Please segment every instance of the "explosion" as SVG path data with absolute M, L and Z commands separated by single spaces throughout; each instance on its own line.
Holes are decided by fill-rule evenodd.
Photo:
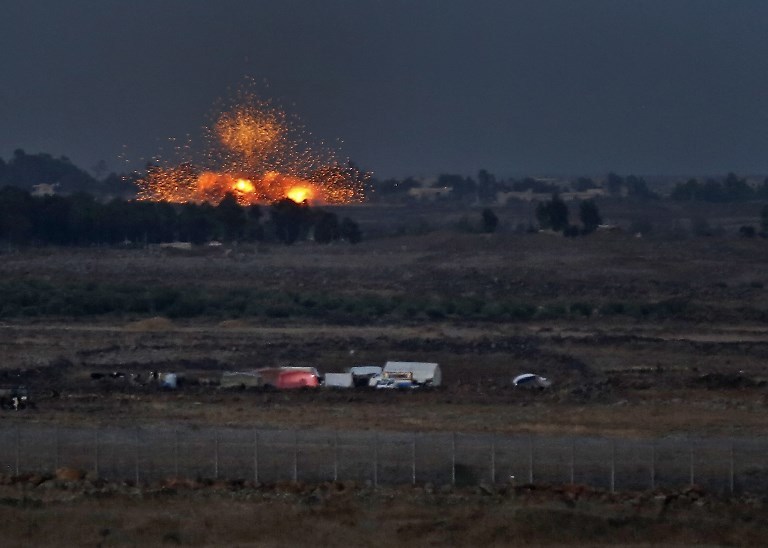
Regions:
M 324 146 L 312 147 L 299 126 L 291 121 L 285 113 L 270 102 L 259 99 L 255 93 L 245 90 L 238 93 L 233 101 L 220 111 L 206 131 L 209 143 L 205 161 L 200 163 L 184 162 L 177 165 L 152 165 L 138 181 L 140 200 L 186 203 L 190 202 L 218 204 L 227 194 L 232 194 L 241 205 L 273 202 L 287 197 L 299 203 L 304 201 L 328 204 L 342 204 L 362 201 L 364 183 L 368 176 L 352 166 L 338 161 L 334 152 Z

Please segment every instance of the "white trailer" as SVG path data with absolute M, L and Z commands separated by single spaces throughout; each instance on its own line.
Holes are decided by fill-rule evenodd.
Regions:
M 326 373 L 324 377 L 324 386 L 331 388 L 351 388 L 353 385 L 353 375 L 350 373 Z
M 401 378 L 408 377 L 415 383 L 419 385 L 440 386 L 442 381 L 441 370 L 439 364 L 426 362 L 409 362 L 387 361 L 382 372 L 382 378 Z

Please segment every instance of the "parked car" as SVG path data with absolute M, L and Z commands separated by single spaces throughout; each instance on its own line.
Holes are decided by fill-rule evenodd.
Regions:
M 381 378 L 376 382 L 375 387 L 377 389 L 402 389 L 404 390 L 417 388 L 419 385 L 415 383 L 409 379 L 387 378 Z
M 551 381 L 545 377 L 531 373 L 527 373 L 516 376 L 513 380 L 514 387 L 545 389 L 551 386 Z

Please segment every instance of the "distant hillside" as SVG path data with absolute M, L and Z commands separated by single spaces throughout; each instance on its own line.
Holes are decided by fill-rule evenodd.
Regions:
M 113 173 L 100 180 L 75 165 L 66 157 L 55 158 L 48 153 L 29 154 L 18 148 L 7 162 L 0 157 L 0 186 L 12 186 L 22 188 L 31 192 L 45 193 L 70 194 L 77 192 L 86 192 L 98 197 L 131 197 L 135 195 L 135 185 L 124 177 Z

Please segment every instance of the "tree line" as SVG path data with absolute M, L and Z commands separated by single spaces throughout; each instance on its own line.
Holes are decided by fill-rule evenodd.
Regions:
M 439 198 L 443 200 L 491 205 L 496 202 L 499 192 L 530 192 L 538 194 L 548 194 L 570 192 L 584 192 L 598 188 L 606 196 L 651 200 L 660 199 L 660 195 L 651 189 L 644 178 L 632 174 L 624 176 L 611 172 L 599 180 L 584 176 L 573 179 L 544 179 L 531 177 L 503 178 L 481 168 L 474 177 L 447 173 L 441 174 L 425 188 L 443 190 Z M 8 161 L 0 158 L 0 186 L 9 185 L 31 190 L 38 185 L 51 185 L 57 193 L 70 194 L 77 192 L 86 192 L 99 198 L 118 197 L 128 198 L 135 197 L 137 174 L 125 175 L 108 171 L 106 163 L 102 161 L 91 168 L 92 174 L 76 166 L 65 155 L 57 158 L 45 153 L 29 154 L 22 149 L 16 149 Z M 669 195 L 671 199 L 681 201 L 729 202 L 768 199 L 768 179 L 755 186 L 732 172 L 723 179 L 709 178 L 701 181 L 694 178 L 675 183 Z M 406 201 L 414 198 L 408 194 L 412 189 L 425 189 L 424 183 L 412 177 L 401 179 L 371 179 L 367 184 L 367 196 L 370 201 Z
M 579 203 L 579 219 L 581 223 L 581 227 L 571 223 L 569 218 L 570 212 L 566 203 L 555 192 L 550 200 L 537 204 L 535 215 L 541 228 L 561 232 L 566 236 L 588 235 L 595 231 L 603 222 L 596 203 L 592 200 L 584 200 Z
M 300 239 L 311 239 L 321 244 L 341 240 L 356 244 L 362 237 L 358 224 L 348 218 L 339 219 L 335 213 L 311 207 L 307 203 L 298 204 L 287 198 L 268 206 L 240 206 L 233 195 L 228 195 L 216 206 L 205 203 L 172 204 L 164 202 L 130 201 L 116 199 L 106 202 L 97 201 L 91 194 L 80 192 L 70 195 L 34 196 L 24 189 L 10 186 L 0 188 L 0 240 L 19 245 L 79 245 L 152 244 L 179 241 L 201 244 L 215 240 L 223 242 L 274 241 L 291 244 Z
M 374 178 L 369 182 L 371 192 L 369 197 L 370 201 L 405 201 L 416 198 L 410 195 L 410 191 L 439 190 L 443 191 L 438 199 L 466 203 L 494 204 L 497 200 L 499 193 L 514 192 L 531 192 L 537 194 L 549 194 L 569 192 L 584 192 L 594 189 L 601 189 L 607 196 L 652 200 L 660 199 L 660 195 L 651 190 L 644 178 L 633 175 L 623 176 L 610 172 L 603 181 L 598 182 L 589 177 L 579 177 L 572 181 L 541 179 L 531 177 L 515 178 L 501 178 L 481 168 L 475 178 L 456 174 L 440 174 L 432 183 L 425 187 L 424 183 L 414 178 L 378 180 Z
M 694 178 L 690 179 L 683 183 L 678 183 L 671 192 L 670 196 L 673 200 L 682 201 L 727 202 L 733 202 L 768 199 L 768 178 L 764 180 L 762 184 L 755 187 L 751 186 L 746 180 L 730 172 L 723 181 L 711 179 L 701 182 Z

